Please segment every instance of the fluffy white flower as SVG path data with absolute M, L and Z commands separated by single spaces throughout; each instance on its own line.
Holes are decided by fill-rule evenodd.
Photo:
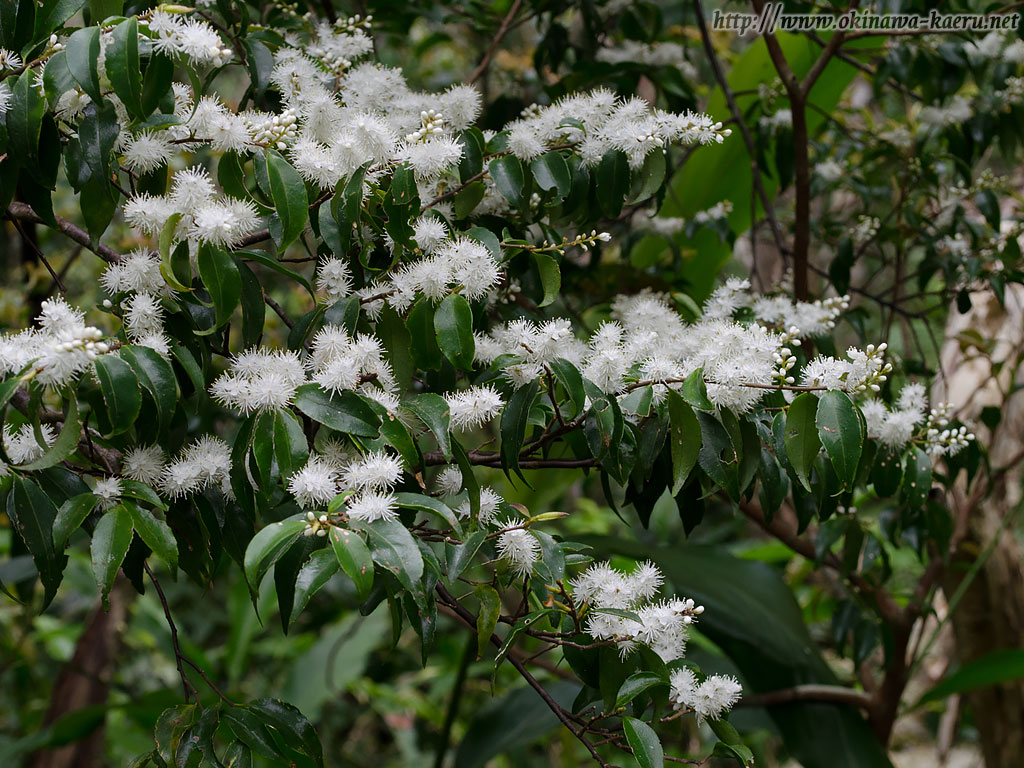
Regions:
M 477 386 L 445 396 L 450 409 L 450 418 L 452 426 L 458 430 L 466 430 L 478 427 L 499 415 L 504 404 L 500 394 L 489 385 Z
M 401 477 L 403 472 L 401 460 L 382 451 L 373 451 L 347 465 L 342 475 L 342 484 L 345 490 L 371 490 L 375 491 L 393 488 Z
M 347 514 L 349 518 L 366 522 L 373 522 L 377 520 L 394 520 L 397 516 L 397 503 L 395 497 L 389 493 L 385 493 L 374 491 L 368 491 L 350 499 L 347 504 Z
M 162 449 L 158 445 L 134 447 L 125 453 L 122 460 L 122 472 L 125 477 L 152 486 L 158 482 L 163 472 L 166 458 Z
M 145 132 L 132 137 L 129 141 L 124 151 L 124 162 L 127 167 L 136 172 L 143 174 L 148 173 L 163 165 L 173 156 L 175 149 L 166 136 L 158 133 Z
M 527 576 L 532 572 L 534 563 L 539 560 L 541 547 L 539 542 L 533 534 L 523 528 L 513 528 L 517 523 L 510 519 L 504 524 L 507 529 L 498 536 L 497 543 L 497 550 L 500 558 L 507 562 L 511 571 L 518 577 L 522 578 Z
M 317 276 L 317 289 L 326 296 L 329 303 L 333 303 L 350 295 L 352 287 L 352 276 L 350 268 L 345 261 L 332 257 L 326 257 L 321 260 Z
M 239 354 L 232 361 L 227 372 L 221 375 L 210 387 L 210 393 L 216 400 L 229 407 L 235 408 L 247 414 L 258 411 L 278 410 L 289 406 L 297 388 L 306 381 L 304 368 L 297 354 L 289 351 L 255 348 Z
M 311 457 L 303 468 L 293 474 L 289 481 L 288 489 L 293 495 L 303 508 L 313 508 L 325 505 L 338 493 L 338 469 L 330 463 L 318 457 Z
M 122 487 L 120 479 L 115 477 L 99 479 L 93 489 L 93 494 L 96 498 L 98 507 L 102 510 L 108 510 L 115 506 L 120 500 L 122 493 Z

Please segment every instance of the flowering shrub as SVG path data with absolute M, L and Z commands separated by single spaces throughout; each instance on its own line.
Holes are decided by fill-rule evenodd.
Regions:
M 852 302 L 846 294 L 794 301 L 788 279 L 755 293 L 748 280 L 731 277 L 699 304 L 679 291 L 647 289 L 613 296 L 599 312 L 586 312 L 586 266 L 627 238 L 632 213 L 660 204 L 673 158 L 738 141 L 719 114 L 673 111 L 602 87 L 563 95 L 491 130 L 478 128 L 485 104 L 472 84 L 420 92 L 396 69 L 375 62 L 372 17 L 325 21 L 282 4 L 264 7 L 259 23 L 242 12 L 164 5 L 68 27 L 73 3 L 34 8 L 35 26 L 5 28 L 0 58 L 1 198 L 11 217 L 59 229 L 104 260 L 101 302 L 77 307 L 73 295 L 48 298 L 31 327 L 0 336 L 0 403 L 6 407 L 0 469 L 7 514 L 36 570 L 42 611 L 59 595 L 69 547 L 89 547 L 97 588 L 105 601 L 120 571 L 139 589 L 156 568 L 207 585 L 224 552 L 242 571 L 255 603 L 270 572 L 286 631 L 336 573 L 350 581 L 367 614 L 386 601 L 397 630 L 407 621 L 421 639 L 425 659 L 446 620 L 470 627 L 482 657 L 493 644 L 600 764 L 621 749 L 645 765 L 661 765 L 661 723 L 686 716 L 710 726 L 722 755 L 753 759 L 724 718 L 743 693 L 731 674 L 705 674 L 686 655 L 686 643 L 706 608 L 666 588 L 663 566 L 638 558 L 627 567 L 553 529 L 563 511 L 525 508 L 494 484 L 495 470 L 523 485 L 535 471 L 554 468 L 598 475 L 609 498 L 633 503 L 643 524 L 664 492 L 675 499 L 688 532 L 700 522 L 704 498 L 759 505 L 765 523 L 785 504 L 795 507 L 802 531 L 816 517 L 830 546 L 844 537 L 844 563 L 882 556 L 883 542 L 848 513 L 858 489 L 900 498 L 908 531 L 926 511 L 934 458 L 954 456 L 975 438 L 944 403 L 929 402 L 924 380 L 893 387 L 894 364 L 882 339 L 841 349 L 832 337 Z M 321 744 L 299 710 L 274 700 L 215 702 L 212 721 L 175 647 L 186 700 L 159 721 L 153 765 L 196 748 L 213 764 L 251 750 L 273 761 L 321 765 Z M 583 685 L 572 709 L 551 700 L 515 648 L 519 640 L 558 653 Z M 660 237 L 722 226 L 734 210 L 726 200 L 688 217 L 653 218 L 635 227 Z M 51 201 L 60 166 L 79 198 L 82 227 L 55 215 Z M 856 244 L 876 237 L 880 221 L 865 216 L 849 235 Z M 784 109 L 759 119 L 771 133 L 786 129 L 793 117 Z M 121 244 L 104 237 L 114 219 L 132 230 Z M 843 173 L 822 163 L 817 174 L 830 184 Z M 630 56 L 662 61 L 646 48 Z

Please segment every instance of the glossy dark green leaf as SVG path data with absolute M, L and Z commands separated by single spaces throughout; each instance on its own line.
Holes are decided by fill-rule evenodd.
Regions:
M 526 202 L 524 189 L 525 179 L 522 165 L 519 159 L 512 155 L 506 155 L 492 160 L 489 164 L 489 172 L 499 192 L 516 208 L 523 208 Z
M 79 528 L 95 507 L 98 498 L 92 493 L 88 492 L 73 497 L 65 501 L 58 510 L 52 526 L 52 535 L 54 548 L 58 552 L 62 551 L 73 532 Z
M 402 508 L 426 512 L 437 515 L 441 520 L 449 525 L 457 536 L 462 536 L 462 527 L 457 514 L 452 508 L 438 499 L 418 493 L 404 492 L 399 492 L 394 494 L 397 505 Z
M 94 179 L 105 181 L 110 178 L 110 157 L 119 132 L 116 110 L 110 102 L 101 102 L 97 104 L 88 104 L 78 125 L 78 137 L 82 148 L 83 158 L 91 171 Z M 112 187 L 106 185 L 103 189 L 109 197 L 112 193 Z
M 315 296 L 315 292 L 312 284 L 307 278 L 283 264 L 276 259 L 265 252 L 252 250 L 235 251 L 235 254 L 245 259 L 257 262 L 300 284 L 309 294 L 311 298 Z
M 180 397 L 180 392 L 172 366 L 166 359 L 149 347 L 127 345 L 120 348 L 119 356 L 131 367 L 141 385 L 153 399 L 161 425 L 169 424 Z
M 477 633 L 477 658 L 479 659 L 483 657 L 490 642 L 491 637 L 496 627 L 501 611 L 501 600 L 496 590 L 489 585 L 477 585 L 474 589 L 474 595 L 480 602 L 476 625 Z
M 569 193 L 571 185 L 571 174 L 565 160 L 560 153 L 552 151 L 539 156 L 531 161 L 531 170 L 538 186 L 545 191 L 556 190 L 558 195 L 563 197 Z
M 573 418 L 584 410 L 586 403 L 586 395 L 582 375 L 577 367 L 572 362 L 559 358 L 548 364 L 556 379 L 565 389 L 573 406 L 574 410 L 572 414 L 563 413 L 563 418 Z
M 97 66 L 100 54 L 100 28 L 96 26 L 79 28 L 72 33 L 65 43 L 68 68 L 77 83 L 96 105 L 103 103 L 103 97 L 101 91 Z
M 197 262 L 200 278 L 210 294 L 216 311 L 216 328 L 221 327 L 229 321 L 241 298 L 242 280 L 236 263 L 226 251 L 209 244 L 201 244 L 199 249 Z
M 818 397 L 809 392 L 804 392 L 796 397 L 788 409 L 785 425 L 785 434 L 784 441 L 787 458 L 797 477 L 806 489 L 810 491 L 810 472 L 821 447 L 816 421 Z
M 145 116 L 142 100 L 142 74 L 138 46 L 138 20 L 133 17 L 122 22 L 115 27 L 105 53 L 105 70 L 114 90 L 132 117 L 138 119 Z
M 988 653 L 965 664 L 931 688 L 920 699 L 914 707 L 930 702 L 944 699 L 951 695 L 999 685 L 1024 678 L 1024 649 L 1016 648 L 1008 648 Z
M 817 405 L 816 421 L 819 438 L 844 489 L 850 489 L 856 477 L 864 440 L 862 420 L 848 395 L 839 391 L 829 391 L 822 394 Z
M 423 574 L 424 564 L 420 550 L 408 529 L 400 521 L 379 519 L 367 525 L 371 555 L 374 563 L 395 576 L 401 585 L 411 593 L 419 605 L 423 608 L 423 596 L 417 585 Z
M 7 514 L 31 555 L 44 588 L 43 610 L 47 607 L 55 595 L 62 578 L 63 570 L 67 560 L 62 551 L 55 549 L 51 530 L 59 513 L 48 495 L 34 481 L 15 476 L 12 481 L 12 486 L 7 498 Z
M 422 298 L 414 305 L 407 318 L 406 325 L 412 340 L 410 350 L 413 361 L 417 367 L 427 370 L 436 370 L 440 368 L 442 363 L 442 354 L 438 342 L 434 324 L 435 312 L 433 305 L 426 299 Z
M 453 585 L 472 561 L 487 537 L 487 532 L 484 528 L 470 534 L 462 543 L 452 549 L 448 556 L 448 570 L 447 577 L 449 585 Z
M 107 597 L 131 543 L 133 530 L 131 515 L 123 504 L 118 504 L 108 511 L 101 517 L 94 530 L 90 549 L 93 575 L 101 591 L 101 600 L 107 606 Z
M 58 29 L 83 6 L 85 0 L 44 0 L 36 12 L 33 37 L 36 41 L 46 38 Z
M 558 298 L 561 288 L 561 278 L 560 269 L 557 261 L 549 255 L 545 253 L 534 251 L 532 255 L 540 276 L 543 293 L 542 301 L 537 306 L 542 307 L 550 305 Z
M 262 285 L 251 269 L 240 259 L 233 257 L 241 280 L 241 288 L 240 303 L 242 311 L 242 338 L 243 344 L 246 348 L 257 346 L 262 338 L 266 317 L 266 310 L 265 297 Z
M 539 390 L 539 381 L 535 380 L 530 383 L 514 391 L 502 411 L 500 422 L 500 432 L 501 436 L 500 455 L 502 468 L 506 475 L 515 472 L 523 477 L 519 467 L 519 455 L 524 443 L 530 410 Z
M 903 489 L 908 502 L 913 508 L 919 508 L 923 506 L 931 489 L 932 481 L 932 462 L 930 457 L 925 451 L 918 447 L 914 447 L 907 455 L 904 468 Z
M 632 717 L 624 717 L 622 720 L 623 728 L 627 741 L 640 768 L 664 768 L 664 755 L 662 746 L 656 733 L 647 723 Z
M 658 191 L 664 181 L 666 173 L 666 161 L 664 152 L 656 150 L 647 156 L 641 168 L 631 174 L 631 180 L 629 193 L 627 201 L 629 205 L 634 205 L 650 198 Z
M 292 518 L 267 525 L 254 536 L 246 549 L 244 561 L 244 572 L 251 589 L 256 590 L 265 574 L 273 564 L 303 533 L 307 525 L 306 520 Z
M 37 88 L 32 86 L 33 71 L 28 70 L 15 80 L 9 78 L 4 81 L 11 89 L 10 101 L 5 118 L 8 141 L 7 153 L 9 158 L 25 165 L 38 163 L 40 134 L 46 105 Z
M 177 542 L 170 528 L 164 520 L 158 518 L 150 511 L 135 504 L 127 503 L 123 505 L 128 511 L 135 531 L 151 550 L 167 564 L 173 573 L 177 569 L 178 559 Z
M 293 603 L 289 623 L 292 624 L 305 608 L 312 596 L 324 586 L 339 569 L 339 561 L 332 549 L 322 549 L 312 553 L 309 559 L 300 569 L 295 581 Z
M 708 411 L 714 410 L 714 404 L 708 399 L 705 381 L 704 380 L 703 369 L 699 368 L 686 377 L 680 389 L 680 393 L 685 401 L 695 408 Z
M 621 212 L 625 196 L 629 190 L 630 177 L 628 161 L 625 154 L 618 150 L 609 150 L 602 158 L 597 169 L 595 182 L 597 199 L 602 213 L 608 218 L 617 218 Z
M 872 483 L 876 493 L 882 497 L 889 497 L 895 495 L 900 488 L 903 476 L 900 453 L 883 446 L 877 452 L 876 459 L 870 477 Z
M 615 704 L 616 709 L 624 707 L 638 696 L 651 688 L 661 685 L 667 685 L 667 681 L 656 673 L 644 671 L 636 673 L 627 678 L 618 691 Z
M 288 747 L 312 759 L 316 766 L 323 766 L 322 748 L 316 730 L 306 717 L 295 707 L 278 699 L 264 698 L 250 703 L 247 708 L 269 726 L 274 729 Z
M 434 436 L 446 462 L 451 462 L 452 456 L 450 433 L 450 408 L 446 400 L 439 395 L 432 393 L 425 393 L 403 401 L 403 406 L 412 412 L 424 423 Z
M 279 251 L 283 251 L 302 234 L 307 220 L 309 203 L 305 183 L 296 169 L 276 151 L 269 151 L 266 157 L 267 173 L 274 206 L 281 223 L 281 235 L 277 246 Z
M 107 411 L 106 415 L 111 425 L 113 434 L 118 434 L 131 428 L 141 410 L 142 398 L 138 378 L 128 363 L 113 354 L 106 354 L 95 358 L 95 370 L 100 389 Z
M 438 346 L 445 356 L 457 368 L 468 371 L 472 369 L 475 352 L 475 342 L 473 334 L 473 315 L 471 307 L 465 298 L 459 294 L 449 294 L 438 307 L 433 319 Z
M 668 406 L 670 421 L 670 440 L 672 464 L 672 484 L 670 492 L 674 497 L 683 486 L 697 461 L 701 446 L 701 432 L 700 425 L 692 409 L 675 390 L 668 389 Z
M 309 384 L 298 387 L 294 402 L 296 408 L 317 422 L 337 431 L 348 434 L 367 437 L 376 437 L 380 429 L 380 419 L 368 405 L 354 392 L 346 391 L 336 395 L 330 395 L 315 384 Z
M 373 584 L 374 572 L 373 561 L 368 548 L 360 535 L 354 531 L 332 526 L 329 531 L 329 536 L 335 559 L 347 576 L 354 582 L 359 598 L 365 600 L 370 593 Z

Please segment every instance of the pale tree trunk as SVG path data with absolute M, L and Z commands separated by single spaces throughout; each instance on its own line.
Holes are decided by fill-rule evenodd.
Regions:
M 106 704 L 109 694 L 109 680 L 115 666 L 122 632 L 127 618 L 127 610 L 133 593 L 126 580 L 120 577 L 109 595 L 109 611 L 97 605 L 77 642 L 73 656 L 62 668 L 52 691 L 50 707 L 45 722 L 51 724 L 69 713 L 91 706 Z M 101 726 L 84 738 L 62 747 L 37 752 L 28 764 L 32 768 L 100 768 L 109 764 L 105 752 L 105 728 Z
M 962 316 L 953 310 L 946 328 L 946 343 L 941 357 L 945 376 L 936 381 L 934 399 L 952 401 L 961 419 L 971 420 L 979 442 L 988 449 L 991 468 L 998 470 L 982 488 L 986 493 L 965 490 L 963 477 L 950 498 L 950 510 L 953 516 L 955 552 L 941 584 L 947 600 L 954 595 L 976 559 L 992 547 L 953 612 L 952 623 L 960 663 L 966 663 L 998 650 L 1024 648 L 1024 553 L 1014 534 L 1018 518 L 1007 520 L 1021 504 L 1021 484 L 1024 468 L 1024 390 L 1014 392 L 1014 388 L 1024 385 L 1024 370 L 1020 358 L 1024 351 L 1024 290 L 1014 285 L 1007 289 L 1004 309 L 990 292 L 972 293 L 972 309 Z M 966 693 L 966 697 L 979 735 L 987 768 L 1018 768 L 1024 760 L 1024 681 L 1016 680 Z M 985 406 L 999 407 L 1002 422 L 991 432 L 977 419 Z M 976 334 L 991 345 L 984 355 L 969 344 Z

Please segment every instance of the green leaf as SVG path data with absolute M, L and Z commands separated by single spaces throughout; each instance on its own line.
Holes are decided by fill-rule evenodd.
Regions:
M 414 199 L 418 197 L 418 191 L 413 170 L 407 163 L 402 163 L 397 166 L 394 171 L 390 188 L 393 202 L 398 205 L 408 205 Z
M 83 6 L 85 0 L 45 0 L 38 9 L 36 14 L 33 35 L 33 39 L 40 40 L 47 38 L 60 27 Z
M 653 687 L 668 684 L 660 675 L 653 672 L 637 672 L 626 679 L 619 689 L 615 704 L 616 709 L 623 707 L 642 693 Z
M 319 738 L 312 724 L 293 706 L 278 699 L 266 698 L 251 702 L 247 708 L 274 730 L 289 748 L 311 758 L 317 766 L 323 766 L 322 749 Z
M 342 433 L 366 437 L 376 437 L 380 429 L 380 419 L 369 406 L 354 392 L 346 391 L 336 395 L 329 394 L 315 384 L 306 384 L 297 388 L 294 403 L 296 408 L 317 422 Z
M 332 549 L 322 549 L 312 553 L 308 561 L 301 567 L 295 581 L 293 604 L 289 620 L 290 626 L 305 608 L 312 596 L 324 586 L 339 569 L 339 562 Z
M 360 599 L 365 600 L 369 595 L 373 584 L 374 570 L 373 560 L 368 549 L 361 536 L 350 530 L 332 526 L 329 530 L 329 535 L 334 555 L 338 563 L 349 578 L 353 581 Z
M 555 189 L 560 197 L 564 197 L 569 193 L 571 186 L 571 174 L 565 160 L 560 153 L 552 151 L 535 158 L 531 163 L 531 170 L 538 186 L 545 191 Z
M 114 91 L 124 104 L 129 114 L 137 120 L 146 116 L 142 101 L 142 75 L 138 47 L 138 21 L 134 16 L 122 22 L 115 27 L 105 53 L 105 69 Z
M 77 447 L 81 436 L 81 425 L 77 400 L 72 393 L 68 400 L 68 409 L 61 432 L 53 444 L 47 448 L 41 456 L 33 461 L 18 466 L 20 470 L 29 471 L 41 470 L 58 464 L 72 454 Z
M 753 763 L 753 754 L 742 742 L 740 735 L 730 723 L 724 719 L 708 720 L 709 725 L 719 740 L 713 754 L 737 759 L 744 766 Z
M 488 530 L 481 529 L 472 533 L 448 555 L 448 565 L 447 579 L 449 584 L 454 584 L 470 563 L 486 539 Z
M 586 406 L 586 394 L 582 375 L 577 367 L 572 363 L 562 358 L 558 358 L 550 362 L 549 365 L 556 379 L 565 389 L 574 408 L 573 418 L 584 410 Z M 562 416 L 568 418 L 568 413 Z
M 827 453 L 839 479 L 846 490 L 851 489 L 856 477 L 864 439 L 862 421 L 848 395 L 839 391 L 828 391 L 821 396 L 817 405 L 816 420 L 818 436 Z
M 79 528 L 94 508 L 97 501 L 96 496 L 90 492 L 86 492 L 75 496 L 65 501 L 61 506 L 58 511 L 52 527 L 52 534 L 54 549 L 58 552 L 62 551 L 71 534 Z
M 624 732 L 628 743 L 638 764 L 642 768 L 663 768 L 664 764 L 663 749 L 656 733 L 647 723 L 632 717 L 624 717 L 622 721 Z
M 462 536 L 462 527 L 457 515 L 451 507 L 439 500 L 419 493 L 399 492 L 394 495 L 398 506 L 402 508 L 411 509 L 435 514 L 450 526 L 457 536 Z
M 871 472 L 870 478 L 876 493 L 882 497 L 890 497 L 898 491 L 901 485 L 903 474 L 899 452 L 882 446 L 877 454 L 876 460 Z
M 924 694 L 917 703 L 914 708 L 929 702 L 943 699 L 951 695 L 999 685 L 1024 678 L 1024 649 L 1008 648 L 991 652 L 969 662 L 942 680 Z
M 442 363 L 442 355 L 438 342 L 434 324 L 435 320 L 435 311 L 433 305 L 426 298 L 421 298 L 413 307 L 406 320 L 406 326 L 412 341 L 410 348 L 412 359 L 417 367 L 426 370 L 436 370 L 440 368 Z
M 932 461 L 928 454 L 919 447 L 914 447 L 912 451 L 908 454 L 905 463 L 903 483 L 903 489 L 909 504 L 916 509 L 923 506 L 931 489 L 932 481 Z
M 266 573 L 273 564 L 303 533 L 307 525 L 305 518 L 291 518 L 264 526 L 253 538 L 246 549 L 243 566 L 246 578 L 251 590 L 255 592 Z
M 55 549 L 52 536 L 52 529 L 58 512 L 52 501 L 33 481 L 14 476 L 11 490 L 7 497 L 7 513 L 32 557 L 44 588 L 43 610 L 49 605 L 57 591 L 67 559 L 62 552 Z
M 514 391 L 501 413 L 500 428 L 501 441 L 500 454 L 502 468 L 507 477 L 513 471 L 522 476 L 519 466 L 519 455 L 524 443 L 530 410 L 539 390 L 539 380 L 534 381 Z
M 434 327 L 439 348 L 444 354 L 457 368 L 468 371 L 472 369 L 475 352 L 475 343 L 473 335 L 473 315 L 471 307 L 465 298 L 459 294 L 450 294 L 441 302 L 434 315 Z
M 150 549 L 168 565 L 172 572 L 176 571 L 178 563 L 178 555 L 177 542 L 172 531 L 166 522 L 156 517 L 152 512 L 135 504 L 128 503 L 123 505 L 129 512 L 134 530 Z
M 558 298 L 561 288 L 561 277 L 558 262 L 548 254 L 539 252 L 533 250 L 532 255 L 540 275 L 543 297 L 538 306 L 543 307 L 550 305 Z
M 816 421 L 818 398 L 812 393 L 806 392 L 797 396 L 790 406 L 786 418 L 784 444 L 789 462 L 801 483 L 807 490 L 811 490 L 810 481 L 810 472 L 821 446 Z
M 277 272 L 282 275 L 302 285 L 307 291 L 311 298 L 315 298 L 315 292 L 313 286 L 308 279 L 299 273 L 289 268 L 270 255 L 264 252 L 251 250 L 243 250 L 241 251 L 234 251 L 236 255 L 248 260 L 254 261 Z M 323 205 L 320 210 L 325 210 Z
M 665 152 L 657 150 L 647 156 L 642 167 L 631 174 L 631 181 L 629 195 L 627 201 L 629 205 L 635 205 L 650 198 L 658 191 L 665 179 L 666 167 Z
M 95 24 L 108 18 L 122 15 L 124 8 L 124 0 L 89 0 L 89 4 L 91 20 Z
M 477 638 L 477 659 L 483 658 L 500 616 L 501 606 L 500 597 L 495 589 L 489 585 L 477 585 L 474 589 L 474 594 L 480 602 L 480 609 L 476 620 Z
M 112 434 L 119 434 L 131 428 L 140 412 L 142 400 L 138 379 L 129 365 L 123 360 L 112 354 L 98 356 L 95 361 L 95 369 L 101 392 L 107 411 L 106 415 L 111 425 Z
M 78 126 L 78 135 L 84 159 L 97 183 L 101 183 L 101 187 L 107 196 L 111 195 L 111 188 L 108 183 L 110 176 L 110 157 L 119 132 L 116 110 L 108 101 L 87 105 Z
M 141 346 L 122 346 L 118 354 L 130 367 L 137 377 L 140 384 L 148 392 L 157 408 L 157 414 L 161 427 L 170 424 L 180 396 L 180 392 L 173 369 L 168 361 L 153 349 Z
M 228 253 L 210 244 L 202 244 L 199 248 L 197 263 L 200 277 L 211 296 L 216 312 L 216 328 L 220 328 L 230 320 L 231 316 L 241 299 L 242 281 L 237 265 Z
M 172 254 L 171 246 L 174 242 L 176 229 L 182 217 L 182 213 L 173 213 L 166 222 L 160 234 L 158 246 L 161 259 L 160 270 L 161 274 L 170 287 L 176 291 L 189 293 L 192 289 L 180 282 L 174 272 L 171 261 Z
M 7 153 L 9 159 L 24 165 L 38 164 L 42 119 L 46 109 L 45 103 L 37 88 L 32 86 L 33 70 L 27 70 L 12 83 L 9 79 L 5 81 L 10 84 L 11 90 L 10 103 L 5 117 L 8 140 Z
M 124 505 L 118 504 L 101 517 L 94 530 L 90 549 L 93 574 L 101 592 L 101 597 L 104 607 L 108 605 L 107 597 L 131 543 L 133 530 L 131 515 Z
M 680 392 L 684 400 L 692 406 L 700 410 L 710 411 L 714 410 L 714 405 L 709 399 L 707 395 L 706 385 L 702 368 L 698 368 L 686 377 L 681 387 Z
M 67 65 L 73 77 L 85 93 L 89 95 L 94 105 L 99 105 L 104 103 L 99 80 L 97 65 L 100 54 L 100 28 L 95 26 L 81 28 L 72 33 L 65 43 L 66 49 Z
M 522 165 L 519 159 L 512 155 L 506 155 L 492 160 L 489 164 L 489 172 L 499 192 L 514 206 L 521 209 L 525 207 L 526 201 L 524 189 L 525 181 Z
M 309 203 L 305 184 L 301 176 L 287 160 L 275 151 L 267 151 L 267 171 L 272 199 L 278 216 L 281 222 L 281 233 L 280 240 L 277 244 L 278 251 L 283 251 L 302 234 L 307 220 Z
M 452 456 L 450 433 L 450 408 L 446 400 L 439 395 L 432 393 L 425 393 L 403 401 L 403 406 L 414 414 L 424 423 L 434 436 L 446 462 L 451 462 Z
M 701 447 L 701 432 L 700 425 L 692 409 L 675 390 L 668 389 L 668 406 L 670 421 L 670 440 L 673 476 L 670 494 L 675 496 L 685 483 L 699 456 Z
M 378 566 L 394 575 L 402 586 L 409 591 L 420 607 L 424 607 L 424 594 L 417 587 L 423 572 L 424 565 L 422 555 L 412 535 L 402 523 L 396 520 L 379 519 L 365 526 L 368 533 L 372 559 Z
M 598 167 L 595 182 L 598 203 L 602 212 L 607 218 L 614 219 L 618 217 L 621 212 L 625 196 L 629 190 L 630 179 L 628 161 L 625 153 L 619 150 L 610 150 L 603 155 Z

